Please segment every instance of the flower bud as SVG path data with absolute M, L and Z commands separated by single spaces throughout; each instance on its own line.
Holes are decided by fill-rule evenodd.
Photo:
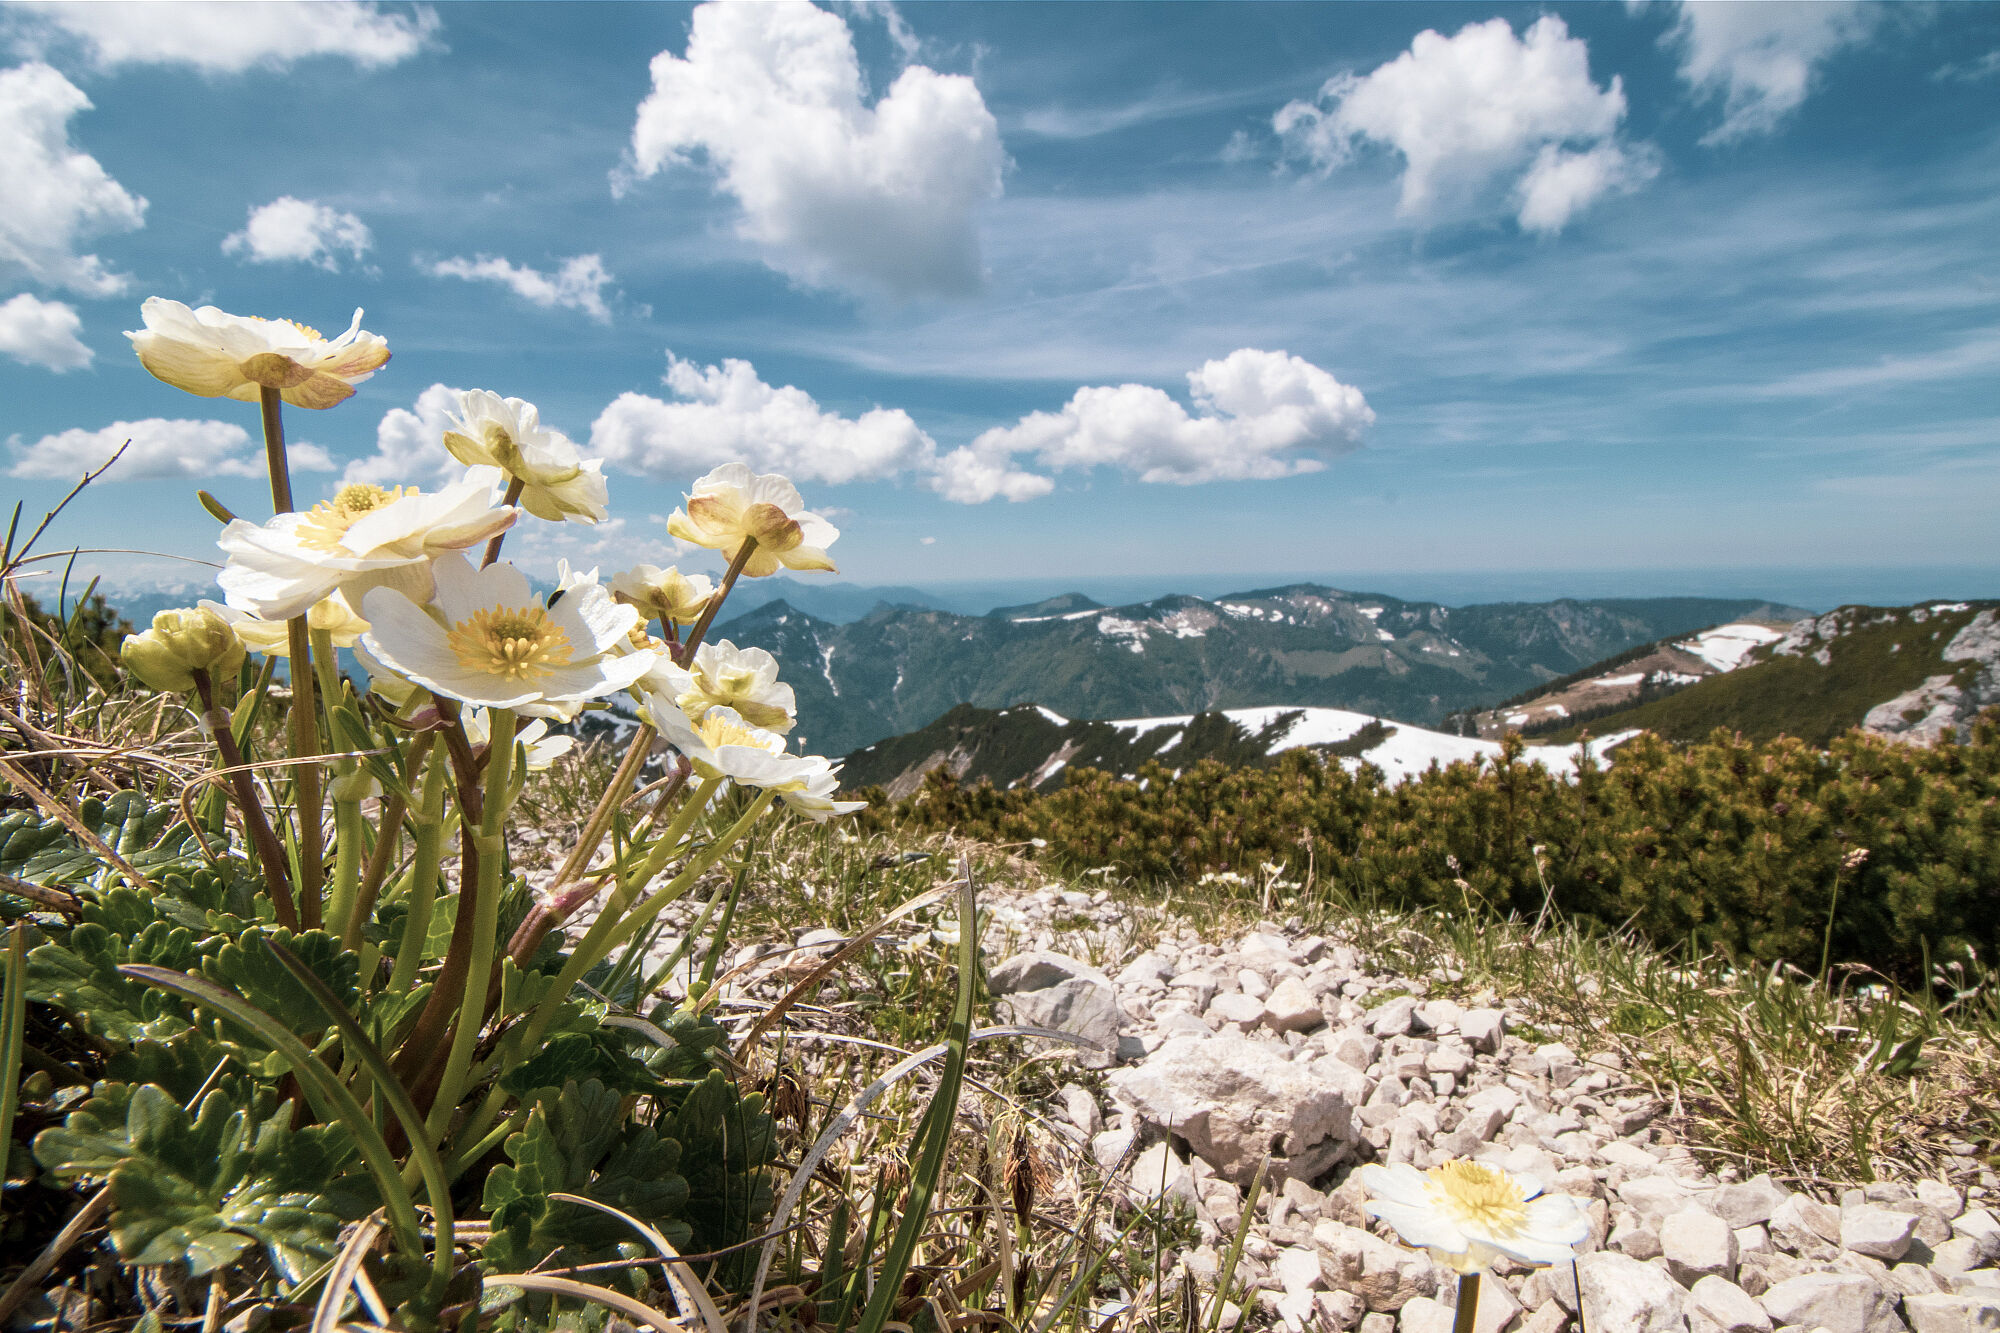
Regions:
M 160 611 L 149 630 L 126 637 L 121 648 L 121 659 L 126 669 L 154 690 L 183 691 L 193 688 L 195 670 L 215 676 L 233 675 L 245 659 L 245 649 L 227 620 L 203 607 Z

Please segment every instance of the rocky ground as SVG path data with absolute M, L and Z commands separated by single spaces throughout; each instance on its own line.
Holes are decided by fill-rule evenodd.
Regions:
M 1766 1333 L 1785 1331 L 1960 1333 L 2000 1328 L 2000 1181 L 1962 1144 L 1949 1178 L 1844 1189 L 1718 1167 L 1674 1134 L 1664 1107 L 1587 1033 L 1529 1032 L 1521 1000 L 1487 993 L 1466 1004 L 1431 995 L 1456 978 L 1389 975 L 1351 943 L 1270 923 L 1220 942 L 1171 923 L 1152 948 L 1132 949 L 1127 909 L 1108 897 L 1054 886 L 988 901 L 995 921 L 984 940 L 1001 1019 L 1074 1031 L 1101 1045 L 1045 1111 L 1047 1122 L 1138 1198 L 1176 1197 L 1192 1209 L 1198 1241 L 1178 1259 L 1197 1286 L 1214 1286 L 1259 1161 L 1269 1160 L 1224 1318 L 1253 1326 L 1426 1333 L 1451 1329 L 1454 1277 L 1365 1217 L 1353 1168 L 1368 1160 L 1426 1167 L 1455 1156 L 1486 1161 L 1586 1200 L 1593 1227 L 1574 1269 L 1504 1270 L 1482 1285 L 1478 1333 Z M 750 991 L 798 968 L 798 946 L 831 951 L 832 932 L 812 932 L 761 961 L 769 945 L 745 948 L 736 983 Z

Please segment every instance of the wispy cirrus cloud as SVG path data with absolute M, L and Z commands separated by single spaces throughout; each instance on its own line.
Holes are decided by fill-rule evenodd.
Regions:
M 600 323 L 609 323 L 612 314 L 604 292 L 615 281 L 598 254 L 583 254 L 563 260 L 553 271 L 546 272 L 524 265 L 516 265 L 499 256 L 483 255 L 470 259 L 456 256 L 438 261 L 416 260 L 417 267 L 428 275 L 499 284 L 535 306 L 578 310 Z
M 1887 11 L 1868 0 L 1816 0 L 1812 3 L 1713 3 L 1708 0 L 1682 0 L 1676 22 L 1661 41 L 1680 53 L 1679 76 L 1702 97 L 1721 100 L 1723 119 L 1702 141 L 1711 145 L 1771 132 L 1804 102 L 1814 85 L 1818 67 L 1839 50 L 1866 40 Z

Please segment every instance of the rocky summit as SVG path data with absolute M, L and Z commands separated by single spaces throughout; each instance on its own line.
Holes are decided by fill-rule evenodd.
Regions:
M 1087 947 L 1100 948 L 1123 911 L 1108 896 L 1052 887 L 998 904 L 993 918 L 1022 948 L 992 962 L 1014 1020 L 1065 1028 L 1098 1044 L 1102 1083 L 1078 1077 L 1045 1109 L 1051 1124 L 1137 1200 L 1177 1199 L 1194 1214 L 1196 1241 L 1177 1257 L 1194 1284 L 1212 1289 L 1243 1218 L 1247 1187 L 1262 1162 L 1268 1174 L 1248 1225 L 1226 1317 L 1256 1326 L 1448 1333 L 1455 1276 L 1366 1216 L 1354 1167 L 1369 1161 L 1427 1166 L 1462 1156 L 1525 1175 L 1586 1202 L 1592 1227 L 1573 1268 L 1504 1268 L 1481 1285 L 1478 1333 L 1627 1333 L 1968 1333 L 2000 1327 L 2000 1179 L 1968 1152 L 1946 1178 L 1883 1182 L 1847 1189 L 1744 1172 L 1705 1159 L 1667 1127 L 1664 1107 L 1587 1033 L 1524 1033 L 1524 1004 L 1492 993 L 1469 1005 L 1431 994 L 1451 976 L 1409 977 L 1378 970 L 1353 942 L 1267 923 L 1225 943 L 1183 932 L 1141 953 L 1092 965 L 1063 951 L 1087 951 L 1074 933 L 1085 920 L 1100 926 Z

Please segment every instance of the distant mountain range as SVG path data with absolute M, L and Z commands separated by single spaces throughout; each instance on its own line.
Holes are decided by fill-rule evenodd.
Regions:
M 1382 770 L 1392 784 L 1423 772 L 1433 764 L 1487 760 L 1500 754 L 1499 742 L 1451 735 L 1342 709 L 1269 707 L 1225 710 L 1189 716 L 1075 722 L 1036 704 L 1024 704 L 1000 711 L 960 705 L 920 730 L 883 740 L 850 754 L 840 774 L 843 786 L 851 790 L 878 784 L 895 800 L 913 793 L 932 770 L 942 767 L 960 781 L 1048 789 L 1060 785 L 1066 768 L 1092 767 L 1129 779 L 1154 760 L 1177 772 L 1209 758 L 1234 767 L 1260 767 L 1287 750 L 1308 749 L 1352 767 L 1369 762 Z M 1580 746 L 1529 746 L 1524 758 L 1558 772 L 1574 772 Z M 1624 737 L 1592 742 L 1595 754 Z
M 932 770 L 942 768 L 961 780 L 1046 789 L 1060 784 L 1067 769 L 1089 766 L 1129 778 L 1152 760 L 1179 771 L 1207 758 L 1235 766 L 1262 766 L 1288 749 L 1307 748 L 1346 765 L 1374 764 L 1394 783 L 1437 763 L 1489 759 L 1501 750 L 1497 737 L 1526 724 L 1543 734 L 1525 757 L 1558 772 L 1574 770 L 1585 733 L 1594 755 L 1615 760 L 1615 747 L 1644 729 L 1674 740 L 1699 740 L 1719 726 L 1761 741 L 1783 734 L 1821 745 L 1853 728 L 1925 745 L 1949 734 L 1964 740 L 1981 710 L 2000 705 L 2000 602 L 1931 603 L 1899 608 L 1850 606 L 1777 629 L 1764 617 L 1634 647 L 1492 709 L 1467 711 L 1451 724 L 1476 723 L 1477 736 L 1432 730 L 1348 710 L 1280 706 L 1108 721 L 1074 721 L 1036 703 L 995 710 L 961 705 L 914 732 L 883 739 L 849 755 L 841 776 L 850 789 L 879 784 L 894 798 L 911 794 Z
M 1923 744 L 1950 733 L 1964 739 L 1980 710 L 2000 704 L 2000 601 L 1929 602 L 1902 608 L 1850 606 L 1798 622 L 1772 642 L 1747 648 L 1735 669 L 1591 718 L 1586 725 L 1596 734 L 1646 727 L 1671 740 L 1698 740 L 1719 726 L 1762 741 L 1783 733 L 1820 746 L 1853 727 Z M 1546 732 L 1549 741 L 1575 739 L 1581 724 Z
M 1131 606 L 1105 607 L 1077 593 L 973 616 L 917 607 L 879 607 L 855 622 L 839 625 L 779 600 L 725 622 L 711 636 L 771 650 L 799 699 L 799 731 L 817 753 L 840 754 L 924 726 L 961 703 L 997 709 L 1032 699 L 1066 717 L 1133 718 L 1266 706 L 1339 708 L 1420 725 L 1434 725 L 1456 710 L 1491 704 L 1643 643 L 1735 620 L 1791 621 L 1807 613 L 1750 599 L 1674 598 L 1486 604 L 1459 608 L 1301 584 L 1218 597 L 1171 596 Z

